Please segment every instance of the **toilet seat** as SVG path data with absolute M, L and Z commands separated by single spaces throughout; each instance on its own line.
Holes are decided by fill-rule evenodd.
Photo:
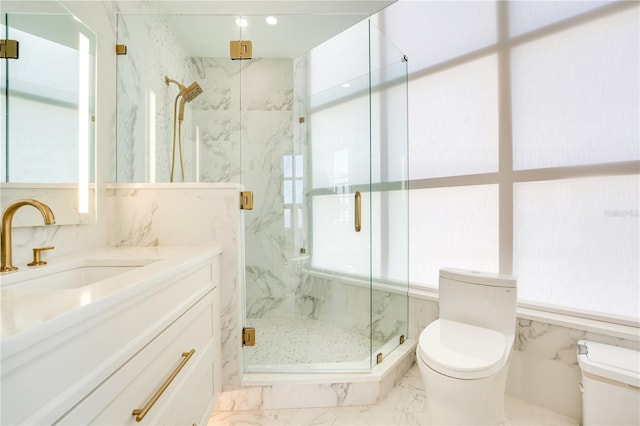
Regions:
M 496 331 L 449 320 L 439 319 L 427 326 L 420 336 L 418 345 L 420 358 L 428 366 L 439 373 L 448 376 L 461 379 L 477 379 L 487 377 L 496 373 L 505 365 L 508 354 L 506 346 L 506 336 Z

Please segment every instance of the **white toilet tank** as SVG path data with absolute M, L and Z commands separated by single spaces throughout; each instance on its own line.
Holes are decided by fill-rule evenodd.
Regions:
M 578 360 L 582 374 L 581 382 L 583 402 L 583 426 L 600 425 L 640 425 L 640 352 L 634 350 L 583 340 L 579 340 L 578 345 Z
M 451 268 L 440 269 L 439 286 L 439 305 L 440 309 L 439 318 L 445 319 L 499 331 L 505 335 L 514 335 L 515 331 L 517 296 L 517 283 L 516 278 L 510 275 L 498 274 Z

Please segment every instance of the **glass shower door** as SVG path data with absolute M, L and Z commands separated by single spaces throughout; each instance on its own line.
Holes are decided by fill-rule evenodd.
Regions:
M 292 60 L 264 58 L 242 61 L 241 82 L 241 156 L 243 185 L 253 192 L 253 210 L 245 212 L 245 326 L 255 328 L 256 344 L 243 351 L 245 372 L 293 372 L 368 371 L 370 367 L 370 279 L 371 275 L 370 250 L 370 144 L 368 72 L 368 50 L 364 49 L 357 63 L 363 65 L 347 79 L 312 92 L 319 72 L 310 66 L 318 64 L 318 55 L 311 53 Z M 368 44 L 367 25 L 360 25 L 346 32 L 354 32 Z M 345 91 L 344 84 L 349 84 L 351 90 Z
M 408 222 L 407 193 L 406 59 L 369 21 L 363 21 L 295 60 L 262 58 L 241 62 L 241 181 L 253 194 L 253 210 L 245 212 L 245 326 L 255 328 L 255 344 L 243 350 L 245 372 L 366 372 L 398 345 L 407 333 Z
M 399 49 L 391 43 L 379 29 L 371 23 L 370 28 L 371 97 L 372 173 L 372 230 L 372 332 L 372 357 L 377 363 L 403 342 L 408 333 L 408 195 L 408 155 L 407 96 L 408 77 L 407 59 Z

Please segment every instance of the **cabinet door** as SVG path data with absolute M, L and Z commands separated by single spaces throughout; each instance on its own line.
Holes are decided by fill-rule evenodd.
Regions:
M 213 333 L 212 326 L 212 294 L 211 292 L 154 339 L 142 350 L 62 418 L 58 424 L 65 425 L 91 424 L 118 425 L 136 425 L 153 424 L 151 419 L 166 408 L 167 401 L 176 398 L 170 394 L 183 387 L 201 358 L 206 355 Z M 131 411 L 143 408 L 163 386 L 175 371 L 176 375 L 142 419 L 139 423 Z M 187 355 L 193 348 L 195 353 Z

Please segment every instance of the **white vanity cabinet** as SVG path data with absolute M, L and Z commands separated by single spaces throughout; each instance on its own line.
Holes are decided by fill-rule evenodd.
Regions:
M 20 358 L 8 357 L 2 367 L 2 424 L 117 425 L 206 424 L 221 386 L 220 361 L 219 256 L 215 255 L 189 267 L 129 298 L 123 306 L 105 311 L 96 318 L 90 318 L 54 336 L 53 342 L 43 341 L 16 354 Z

